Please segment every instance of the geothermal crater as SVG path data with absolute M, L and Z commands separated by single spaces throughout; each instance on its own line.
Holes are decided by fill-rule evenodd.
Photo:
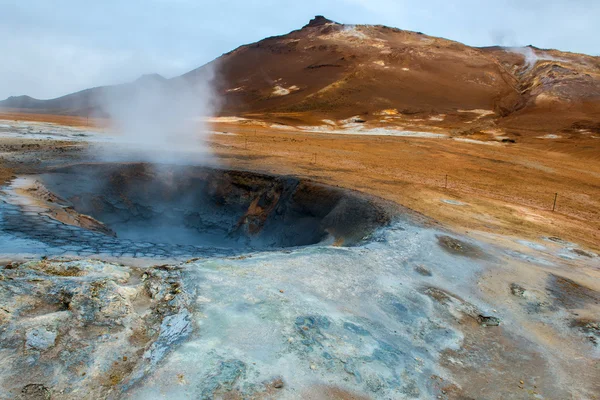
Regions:
M 381 201 L 356 192 L 289 177 L 271 176 L 247 172 L 185 166 L 138 164 L 80 164 L 51 170 L 21 184 L 21 193 L 37 202 L 38 212 L 33 214 L 26 208 L 30 217 L 44 217 L 72 228 L 81 228 L 102 236 L 96 243 L 143 243 L 175 248 L 192 248 L 215 248 L 239 251 L 250 249 L 271 249 L 309 245 L 327 241 L 338 244 L 351 245 L 363 239 L 375 229 L 390 222 L 392 215 L 391 208 Z M 86 235 L 72 235 L 73 241 L 81 241 Z

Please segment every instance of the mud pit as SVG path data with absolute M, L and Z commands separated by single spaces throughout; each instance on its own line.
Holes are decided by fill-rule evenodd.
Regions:
M 389 224 L 395 212 L 392 207 L 360 193 L 287 177 L 271 176 L 239 171 L 230 171 L 199 167 L 139 164 L 81 164 L 55 169 L 37 176 L 18 179 L 13 185 L 7 201 L 14 208 L 4 212 L 5 229 L 27 239 L 33 239 L 54 248 L 83 255 L 94 253 L 108 253 L 117 256 L 148 257 L 169 257 L 218 254 L 232 254 L 237 252 L 303 246 L 321 243 L 353 245 L 368 237 L 376 228 Z

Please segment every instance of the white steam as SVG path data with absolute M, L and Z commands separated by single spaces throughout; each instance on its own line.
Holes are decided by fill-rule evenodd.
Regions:
M 506 47 L 505 50 L 522 55 L 524 58 L 524 63 L 527 71 L 528 70 L 534 67 L 538 61 L 550 61 L 569 62 L 569 60 L 553 56 L 544 51 L 535 51 L 532 47 L 526 46 L 524 47 Z
M 108 88 L 103 91 L 101 101 L 102 107 L 109 116 L 110 128 L 116 140 L 107 148 L 96 150 L 97 156 L 104 161 L 134 161 L 138 162 L 188 164 L 201 164 L 210 160 L 210 153 L 206 144 L 206 138 L 209 133 L 205 124 L 206 118 L 214 115 L 217 106 L 216 97 L 213 89 L 214 71 L 206 66 L 202 71 L 187 79 L 183 77 L 168 80 L 157 75 L 145 76 L 130 84 Z

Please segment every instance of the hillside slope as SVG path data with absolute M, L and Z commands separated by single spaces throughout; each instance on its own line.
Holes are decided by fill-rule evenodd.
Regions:
M 300 30 L 240 47 L 208 64 L 179 77 L 163 82 L 173 90 L 183 84 L 191 86 L 214 74 L 213 84 L 219 98 L 220 115 L 247 116 L 292 124 L 318 124 L 323 119 L 338 120 L 358 116 L 362 119 L 397 124 L 407 120 L 441 128 L 471 130 L 500 128 L 519 131 L 580 132 L 600 132 L 600 58 L 584 55 L 530 47 L 511 49 L 497 47 L 475 48 L 445 39 L 383 26 L 343 25 L 318 16 Z M 123 91 L 145 84 L 145 79 L 133 84 L 90 89 L 56 99 L 44 101 L 23 97 L 10 98 L 0 103 L 0 107 L 34 110 L 38 112 L 80 115 L 105 112 L 97 99 L 108 92 Z
M 334 117 L 348 117 L 358 113 L 371 113 L 391 108 L 410 113 L 425 111 L 442 112 L 457 109 L 492 108 L 507 101 L 511 104 L 518 96 L 511 76 L 500 67 L 494 58 L 481 51 L 452 41 L 381 26 L 348 26 L 317 18 L 302 29 L 283 36 L 271 38 L 239 48 L 218 60 L 221 88 L 227 111 L 242 112 L 271 111 L 310 111 L 330 114 Z M 195 76 L 193 71 L 183 78 Z
M 119 85 L 103 86 L 84 90 L 49 100 L 41 100 L 35 99 L 29 96 L 14 96 L 0 102 L 0 108 L 22 111 L 29 110 L 33 112 L 63 115 L 88 116 L 107 116 L 108 112 L 105 108 L 108 99 L 113 98 L 121 98 L 126 97 L 143 88 L 161 86 L 168 87 L 168 80 L 157 74 L 151 74 L 142 76 L 133 82 Z

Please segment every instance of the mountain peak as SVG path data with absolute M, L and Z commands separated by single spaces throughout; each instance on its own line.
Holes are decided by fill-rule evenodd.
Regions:
M 141 76 L 135 81 L 136 83 L 145 82 L 162 82 L 167 80 L 167 79 L 159 74 L 155 73 L 151 74 L 145 74 Z
M 311 19 L 308 24 L 303 27 L 316 27 L 324 25 L 331 23 L 337 24 L 337 23 L 329 19 L 328 19 L 321 15 L 318 15 Z
M 28 108 L 32 106 L 44 102 L 26 95 L 21 95 L 19 96 L 11 96 L 4 100 L 0 101 L 0 108 Z
M 6 99 L 8 102 L 8 100 L 15 101 L 19 100 L 21 101 L 36 100 L 30 96 L 26 95 L 21 95 L 19 96 L 11 96 Z

